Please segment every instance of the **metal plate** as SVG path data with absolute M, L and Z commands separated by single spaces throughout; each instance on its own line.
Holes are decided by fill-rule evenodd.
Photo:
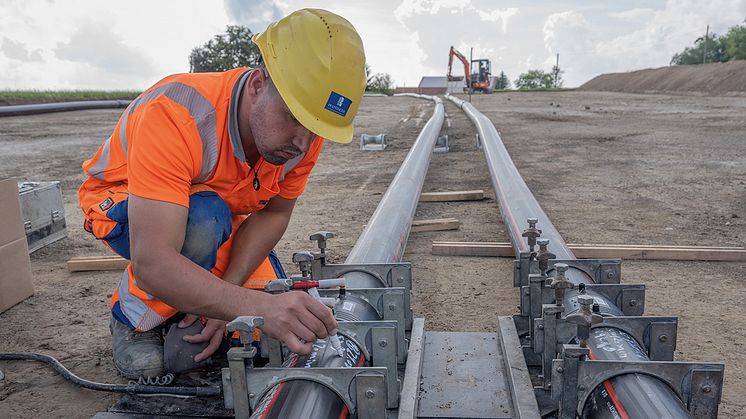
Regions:
M 60 182 L 25 182 L 19 183 L 19 195 L 28 245 L 29 254 L 53 242 L 66 237 L 66 227 L 63 196 L 61 191 Z
M 418 418 L 513 418 L 513 408 L 508 389 L 507 379 L 502 369 L 504 363 L 497 344 L 497 335 L 493 333 L 449 332 L 425 332 L 425 345 L 420 386 L 420 399 L 418 409 Z

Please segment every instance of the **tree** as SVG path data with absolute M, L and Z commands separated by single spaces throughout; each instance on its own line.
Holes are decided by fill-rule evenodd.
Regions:
M 366 87 L 366 91 L 383 93 L 389 95 L 393 94 L 394 81 L 391 76 L 387 73 L 377 73 L 369 78 L 368 83 Z
M 510 81 L 504 72 L 502 70 L 497 78 L 495 89 L 499 90 L 510 89 L 511 85 Z
M 713 33 L 706 38 L 704 37 L 696 38 L 694 47 L 687 47 L 681 52 L 674 55 L 671 60 L 671 64 L 682 65 L 702 64 L 706 45 L 706 52 L 705 59 L 707 63 L 718 62 L 724 62 L 730 59 L 728 52 L 726 51 L 727 37 L 722 37 Z
M 252 31 L 247 27 L 236 25 L 228 25 L 224 34 L 216 35 L 202 46 L 193 48 L 189 56 L 190 72 L 212 72 L 225 71 L 239 67 L 255 67 L 258 63 L 261 54 L 259 48 L 251 41 Z
M 550 87 L 557 88 L 561 88 L 563 84 L 562 74 L 565 72 L 559 68 L 558 65 L 554 65 L 550 74 L 552 79 L 551 78 L 552 86 Z
M 541 70 L 528 70 L 527 72 L 519 75 L 518 79 L 516 79 L 514 83 L 517 88 L 522 90 L 529 89 L 539 89 L 544 88 L 546 89 L 554 87 L 554 77 L 552 73 L 547 73 Z
M 730 28 L 726 36 L 727 39 L 725 43 L 726 52 L 730 60 L 742 60 L 746 59 L 746 25 L 738 25 Z

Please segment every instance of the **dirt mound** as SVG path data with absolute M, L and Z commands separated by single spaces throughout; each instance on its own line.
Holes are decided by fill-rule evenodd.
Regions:
M 680 65 L 622 73 L 603 74 L 592 79 L 579 87 L 579 90 L 594 91 L 609 91 L 635 93 L 653 93 L 690 94 L 720 96 L 746 96 L 746 60 L 723 63 L 716 63 L 701 65 Z

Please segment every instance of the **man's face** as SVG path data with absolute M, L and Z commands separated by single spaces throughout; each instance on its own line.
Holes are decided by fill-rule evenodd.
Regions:
M 300 124 L 292 115 L 283 101 L 279 93 L 268 78 L 267 85 L 260 94 L 249 116 L 249 122 L 256 147 L 261 156 L 271 164 L 280 165 L 308 150 L 316 136 Z

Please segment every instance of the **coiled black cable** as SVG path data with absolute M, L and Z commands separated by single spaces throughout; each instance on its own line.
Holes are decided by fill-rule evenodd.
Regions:
M 207 396 L 219 396 L 222 392 L 220 387 L 215 386 L 195 387 L 168 387 L 153 385 L 144 385 L 135 383 L 125 384 L 116 384 L 100 383 L 82 379 L 67 369 L 56 359 L 48 355 L 26 352 L 0 352 L 0 361 L 29 360 L 43 362 L 49 365 L 65 379 L 77 385 L 91 390 L 132 394 L 150 394 L 169 395 L 186 397 Z

